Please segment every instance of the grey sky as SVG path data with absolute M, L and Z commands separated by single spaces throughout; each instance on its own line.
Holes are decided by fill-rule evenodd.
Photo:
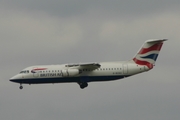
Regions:
M 0 85 L 0 93 L 1 97 L 0 104 L 0 118 L 3 120 L 30 120 L 34 119 L 43 120 L 58 120 L 56 119 L 68 120 L 72 119 L 79 120 L 90 120 L 94 119 L 99 120 L 150 120 L 154 119 L 159 120 L 178 120 L 180 117 L 179 113 L 180 109 L 179 103 L 180 99 L 179 93 L 180 89 L 179 74 L 179 64 L 180 56 L 178 53 L 180 50 L 179 46 L 180 42 L 180 19 L 179 8 L 180 0 L 161 0 L 157 1 L 153 0 L 149 1 L 139 0 L 113 0 L 109 1 L 105 0 L 101 0 L 97 1 L 93 0 L 89 1 L 76 0 L 53 0 L 49 1 L 45 0 L 18 0 L 14 1 L 12 0 L 4 1 L 0 0 L 0 65 L 1 74 Z M 103 61 L 114 61 L 131 59 L 138 50 L 145 40 L 153 38 L 167 38 L 170 40 L 165 43 L 160 54 L 155 68 L 151 71 L 122 80 L 110 82 L 90 83 L 88 88 L 81 90 L 77 84 L 70 84 L 24 85 L 24 90 L 19 90 L 19 85 L 9 82 L 9 78 L 16 74 L 22 69 L 31 65 L 46 64 L 55 64 Z

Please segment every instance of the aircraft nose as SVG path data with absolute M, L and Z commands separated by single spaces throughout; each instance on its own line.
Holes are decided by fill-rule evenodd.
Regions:
M 21 75 L 18 74 L 9 79 L 9 81 L 13 82 L 17 82 L 17 80 L 22 78 Z
M 9 81 L 14 82 L 16 82 L 15 78 L 14 80 L 13 77 L 9 79 Z
M 8 81 L 15 82 L 15 80 L 13 79 L 11 79 Z

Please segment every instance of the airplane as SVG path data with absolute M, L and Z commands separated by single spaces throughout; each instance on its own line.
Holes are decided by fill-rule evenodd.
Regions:
M 155 65 L 155 63 L 157 59 L 162 46 L 164 42 L 168 40 L 169 39 L 153 39 L 145 41 L 145 42 L 133 59 L 127 61 L 105 62 L 101 62 L 73 64 L 51 65 L 32 66 L 24 69 L 18 74 L 9 79 L 12 82 L 19 83 L 20 85 L 19 89 L 23 89 L 22 83 L 23 84 L 34 84 L 53 83 L 70 83 L 74 82 L 79 84 L 80 88 L 83 89 L 87 87 L 89 82 L 106 81 L 118 80 L 123 78 L 130 77 L 130 76 L 151 70 Z

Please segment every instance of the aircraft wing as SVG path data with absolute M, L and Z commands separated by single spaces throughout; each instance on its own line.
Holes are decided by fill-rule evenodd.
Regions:
M 85 68 L 90 69 L 95 69 L 100 68 L 101 65 L 98 63 L 81 63 L 79 64 L 69 64 L 65 66 L 68 67 L 78 67 L 83 69 L 87 69 Z

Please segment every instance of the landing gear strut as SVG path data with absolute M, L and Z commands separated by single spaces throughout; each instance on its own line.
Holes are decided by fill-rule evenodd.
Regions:
M 23 87 L 21 83 L 19 89 L 23 89 Z
M 88 83 L 86 82 L 80 82 L 77 84 L 79 84 L 81 89 L 83 89 L 88 86 Z

